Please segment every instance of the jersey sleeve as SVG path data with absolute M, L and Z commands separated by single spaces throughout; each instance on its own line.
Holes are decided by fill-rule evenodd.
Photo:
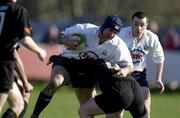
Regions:
M 65 29 L 65 30 L 61 32 L 62 34 L 66 35 L 70 35 L 74 33 L 82 33 L 84 28 L 83 27 L 81 24 L 77 24 L 75 25 L 70 27 Z
M 18 38 L 21 39 L 26 36 L 32 36 L 32 28 L 30 24 L 28 14 L 26 9 L 22 7 L 18 12 L 18 16 L 16 20 L 17 20 L 18 34 Z
M 154 36 L 153 38 L 154 38 L 152 42 L 151 43 L 150 55 L 154 63 L 160 63 L 164 61 L 165 60 L 164 55 L 163 49 L 159 41 L 159 40 L 158 36 Z

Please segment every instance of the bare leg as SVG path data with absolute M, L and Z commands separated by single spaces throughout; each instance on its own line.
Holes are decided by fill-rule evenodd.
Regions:
M 151 97 L 149 88 L 145 87 L 141 87 L 143 88 L 143 92 L 145 96 L 145 105 L 147 112 L 147 118 L 150 118 L 150 114 L 151 104 Z
M 1 112 L 3 107 L 8 97 L 8 93 L 0 93 L 0 114 Z
M 9 90 L 11 91 L 8 92 L 8 100 L 10 107 L 17 115 L 18 117 L 19 115 L 22 111 L 24 107 L 24 101 L 22 96 L 16 83 L 14 81 L 13 84 L 13 88 Z
M 118 112 L 110 114 L 106 114 L 106 118 L 123 118 L 124 112 L 124 110 L 120 111 L 122 112 Z
M 81 106 L 79 110 L 79 114 L 80 118 L 91 118 L 93 116 L 97 115 L 104 114 L 104 113 L 97 105 L 93 98 L 90 99 L 85 103 L 82 105 Z
M 54 66 L 52 71 L 51 73 L 51 77 L 50 81 L 47 86 L 43 91 L 41 91 L 37 100 L 33 113 L 31 117 L 32 118 L 38 118 L 38 117 L 40 114 L 47 106 L 50 102 L 52 98 L 56 91 L 60 88 L 68 81 L 70 77 L 67 71 L 61 66 L 55 65 L 57 66 Z
M 76 95 L 81 106 L 83 104 L 90 99 L 95 97 L 96 93 L 96 92 L 94 88 L 75 88 Z

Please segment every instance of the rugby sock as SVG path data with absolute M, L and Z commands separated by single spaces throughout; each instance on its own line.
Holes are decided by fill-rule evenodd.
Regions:
M 16 113 L 11 109 L 9 107 L 3 115 L 2 118 L 17 118 L 17 117 Z
M 23 118 L 27 109 L 28 105 L 28 104 L 25 100 L 24 102 L 24 107 L 21 113 L 20 112 L 19 118 Z
M 38 117 L 40 114 L 44 109 L 50 102 L 52 98 L 52 96 L 49 96 L 45 94 L 42 92 L 41 92 L 36 103 L 32 116 L 33 117 L 37 116 L 35 117 L 39 118 Z

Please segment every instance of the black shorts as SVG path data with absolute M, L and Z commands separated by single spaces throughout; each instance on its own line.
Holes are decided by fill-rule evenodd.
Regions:
M 9 89 L 13 88 L 12 87 L 12 84 L 14 80 L 14 75 L 13 70 L 15 69 L 15 65 L 14 61 L 4 61 L 0 62 L 0 92 L 3 92 L 1 93 L 9 91 Z
M 148 82 L 146 71 L 146 70 L 145 68 L 142 72 L 138 71 L 131 72 L 133 73 L 131 74 L 134 79 L 141 85 L 139 86 L 145 87 L 149 87 Z
M 114 112 L 120 111 L 124 109 L 128 110 L 132 115 L 134 117 L 140 117 L 145 115 L 146 114 L 146 110 L 144 104 L 144 97 L 141 88 L 138 83 L 134 80 L 117 80 L 116 83 L 116 85 L 112 85 L 112 89 L 109 89 L 112 91 L 105 92 L 95 97 L 95 101 L 100 108 L 107 114 L 112 113 L 116 113 Z
M 93 79 L 90 79 L 90 77 L 88 73 L 86 72 L 88 71 L 84 64 L 84 61 L 80 60 L 79 60 L 72 58 L 63 57 L 60 55 L 58 56 L 54 55 L 50 57 L 50 61 L 53 63 L 53 67 L 55 65 L 60 65 L 64 67 L 68 72 L 70 75 L 70 82 L 74 88 L 94 88 L 95 83 L 94 83 Z

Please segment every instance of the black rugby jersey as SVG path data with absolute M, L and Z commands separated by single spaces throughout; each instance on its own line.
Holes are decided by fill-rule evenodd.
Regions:
M 8 53 L 10 53 L 13 49 L 13 47 L 18 41 L 19 40 L 28 35 L 32 36 L 32 30 L 28 19 L 28 15 L 26 9 L 19 5 L 12 2 L 6 2 L 0 1 L 0 52 L 3 57 L 8 56 L 7 52 Z
M 12 2 L 6 2 L 8 3 L 2 2 L 0 2 L 0 51 L 10 51 L 14 45 L 18 40 L 16 39 L 21 39 L 25 36 L 33 34 L 32 33 L 31 27 L 29 22 L 27 13 L 26 9 L 19 5 Z

